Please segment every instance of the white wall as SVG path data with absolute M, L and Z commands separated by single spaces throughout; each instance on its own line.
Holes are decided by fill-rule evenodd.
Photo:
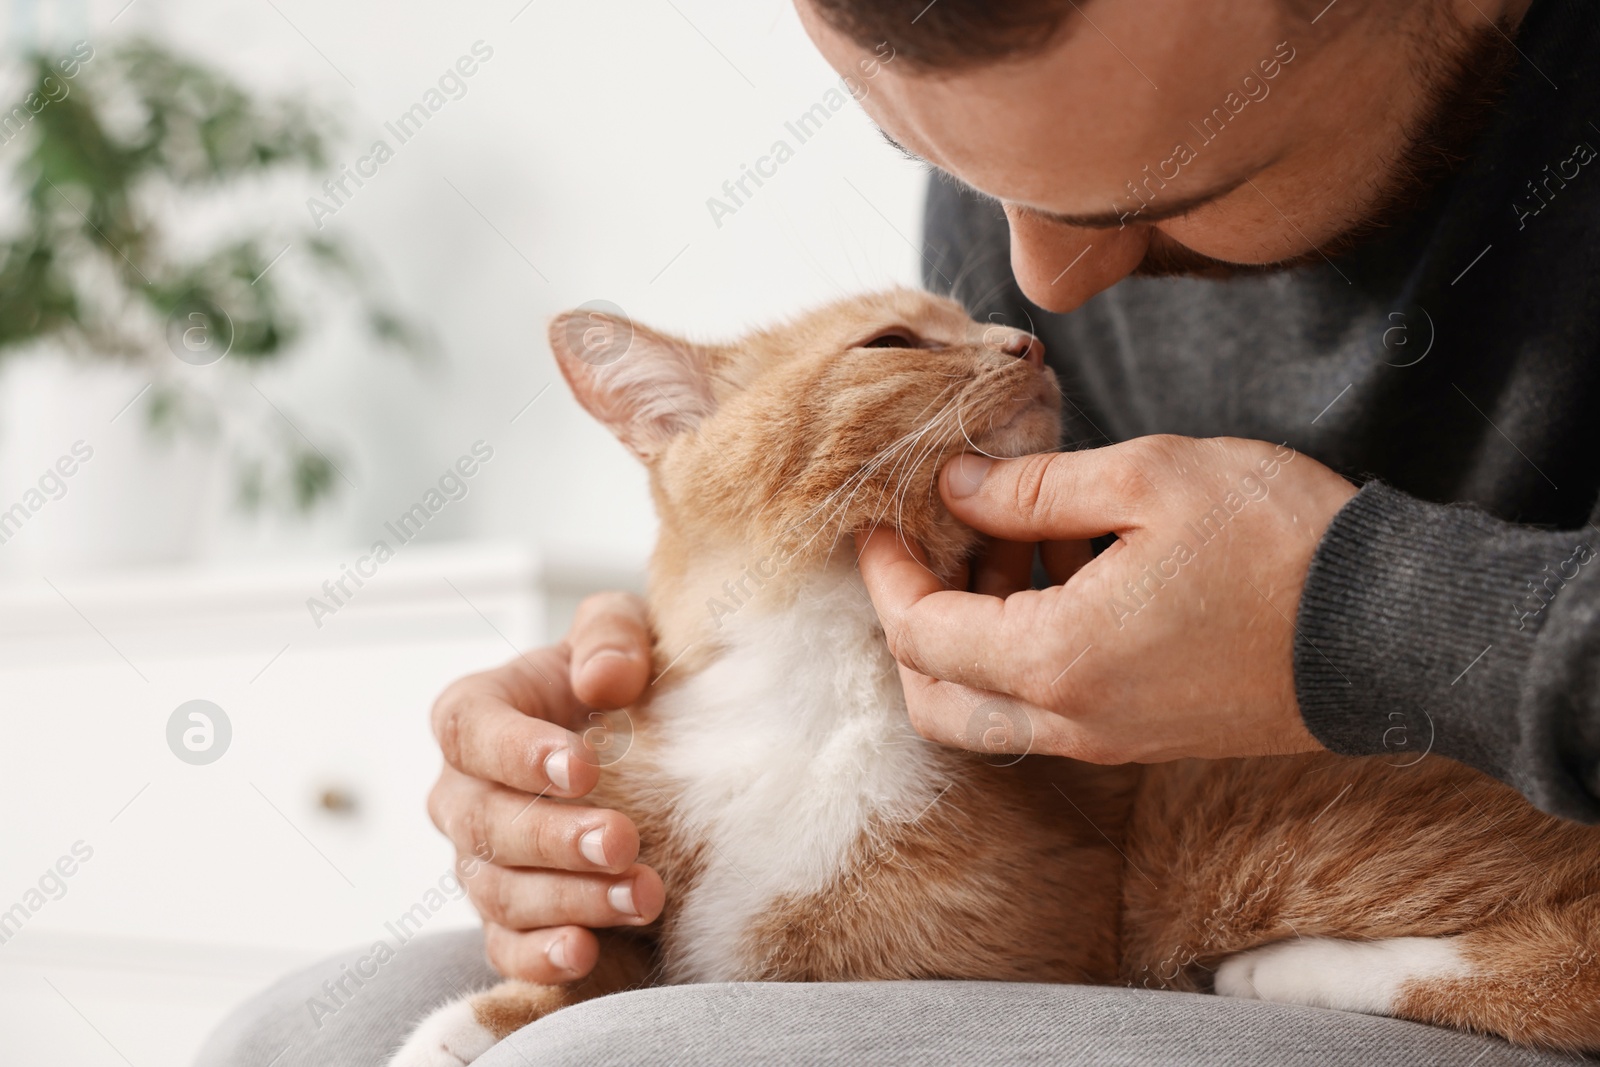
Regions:
M 147 33 L 210 60 L 253 86 L 311 92 L 344 127 L 334 157 L 350 164 L 381 136 L 397 153 L 325 226 L 363 248 L 406 310 L 434 327 L 445 351 L 440 366 L 419 370 L 346 328 L 255 380 L 315 442 L 339 448 L 355 486 L 312 523 L 250 522 L 212 514 L 195 550 L 212 559 L 368 544 L 384 519 L 411 501 L 476 439 L 492 443 L 497 458 L 466 500 L 436 521 L 429 537 L 525 537 L 562 559 L 638 562 L 651 542 L 653 528 L 640 470 L 568 397 L 542 337 L 552 313 L 596 297 L 611 300 L 641 321 L 702 336 L 721 336 L 837 295 L 915 279 L 922 175 L 881 142 L 853 102 L 836 115 L 736 214 L 715 225 L 705 201 L 786 133 L 783 124 L 817 103 L 838 79 L 812 50 L 789 3 L 634 0 L 593 4 L 516 0 L 456 5 L 413 2 L 330 4 L 306 0 L 221 4 L 199 0 L 138 0 L 108 24 L 127 0 L 99 0 L 88 7 L 89 37 L 99 44 L 128 33 Z M 402 145 L 384 129 L 480 39 L 494 54 L 411 141 Z M 249 220 L 292 228 L 310 221 L 305 199 L 319 193 L 319 177 L 279 185 L 249 199 Z M 135 418 L 98 431 L 124 467 L 144 466 Z M 92 504 L 69 501 L 42 518 L 68 526 L 95 524 Z M 117 504 L 118 523 L 139 524 L 161 505 L 154 497 Z M 71 6 L 42 2 L 43 21 L 71 35 Z M 212 208 L 203 228 L 220 233 L 235 221 Z M 293 248 L 275 270 L 295 280 L 299 251 Z M 13 459 L 26 449 L 13 432 L 0 446 Z M 30 558 L 25 536 L 0 566 Z M 27 464 L 0 462 L 0 473 L 27 478 Z M 516 411 L 548 384 L 551 388 L 512 425 Z M 127 476 L 106 474 L 107 495 Z M 31 539 L 48 544 L 48 522 Z

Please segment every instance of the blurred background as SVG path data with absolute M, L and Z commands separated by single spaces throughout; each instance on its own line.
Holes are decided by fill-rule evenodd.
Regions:
M 426 712 L 443 685 L 563 631 L 577 598 L 598 587 L 638 587 L 655 530 L 641 469 L 569 399 L 543 337 L 551 313 L 601 299 L 654 326 L 717 339 L 845 293 L 915 280 L 923 175 L 880 140 L 809 45 L 787 1 L 626 0 L 600 5 L 514 0 L 460 4 L 162 0 L 0 0 L 0 725 L 0 1063 L 182 1065 L 225 1011 L 279 973 L 346 946 L 397 941 L 390 928 L 404 914 L 430 931 L 474 922 L 468 904 L 438 890 L 452 858 L 423 811 L 437 763 Z M 734 199 L 726 189 L 782 142 L 791 150 Z

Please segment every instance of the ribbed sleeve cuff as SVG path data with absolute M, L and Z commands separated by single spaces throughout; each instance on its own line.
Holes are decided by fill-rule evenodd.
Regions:
M 1563 566 L 1580 540 L 1575 534 L 1538 530 L 1502 522 L 1472 507 L 1421 502 L 1380 483 L 1369 483 L 1340 511 L 1317 548 L 1300 601 L 1294 655 L 1296 691 L 1305 725 L 1329 750 L 1350 755 L 1392 754 L 1397 764 L 1407 763 L 1429 751 L 1454 758 L 1506 781 L 1519 746 L 1518 703 L 1539 629 L 1550 612 L 1540 588 L 1558 596 Z

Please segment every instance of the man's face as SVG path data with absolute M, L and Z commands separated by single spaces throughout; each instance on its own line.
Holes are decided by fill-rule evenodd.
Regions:
M 1140 268 L 1218 262 L 1261 265 L 1304 259 L 1357 228 L 1394 195 L 1407 151 L 1472 33 L 1425 33 L 1437 25 L 1455 26 L 1454 14 L 1390 0 L 1333 5 L 1315 22 L 1289 14 L 1282 0 L 1144 0 L 1138 3 L 1082 0 L 1059 39 L 1041 53 L 951 72 L 884 64 L 861 104 L 894 143 L 1003 203 L 1010 226 L 1013 271 L 1026 296 L 1043 308 L 1066 312 Z M 805 0 L 796 0 L 808 33 L 834 68 L 851 72 L 870 53 L 824 22 Z M 1477 1 L 1467 18 L 1519 18 L 1529 0 Z

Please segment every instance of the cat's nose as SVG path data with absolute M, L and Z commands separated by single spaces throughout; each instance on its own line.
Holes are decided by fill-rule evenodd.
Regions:
M 1026 359 L 1036 367 L 1042 367 L 1045 349 L 1043 343 L 1032 334 L 1022 331 L 1017 331 L 1008 335 L 999 346 L 1001 351 L 1018 358 Z

